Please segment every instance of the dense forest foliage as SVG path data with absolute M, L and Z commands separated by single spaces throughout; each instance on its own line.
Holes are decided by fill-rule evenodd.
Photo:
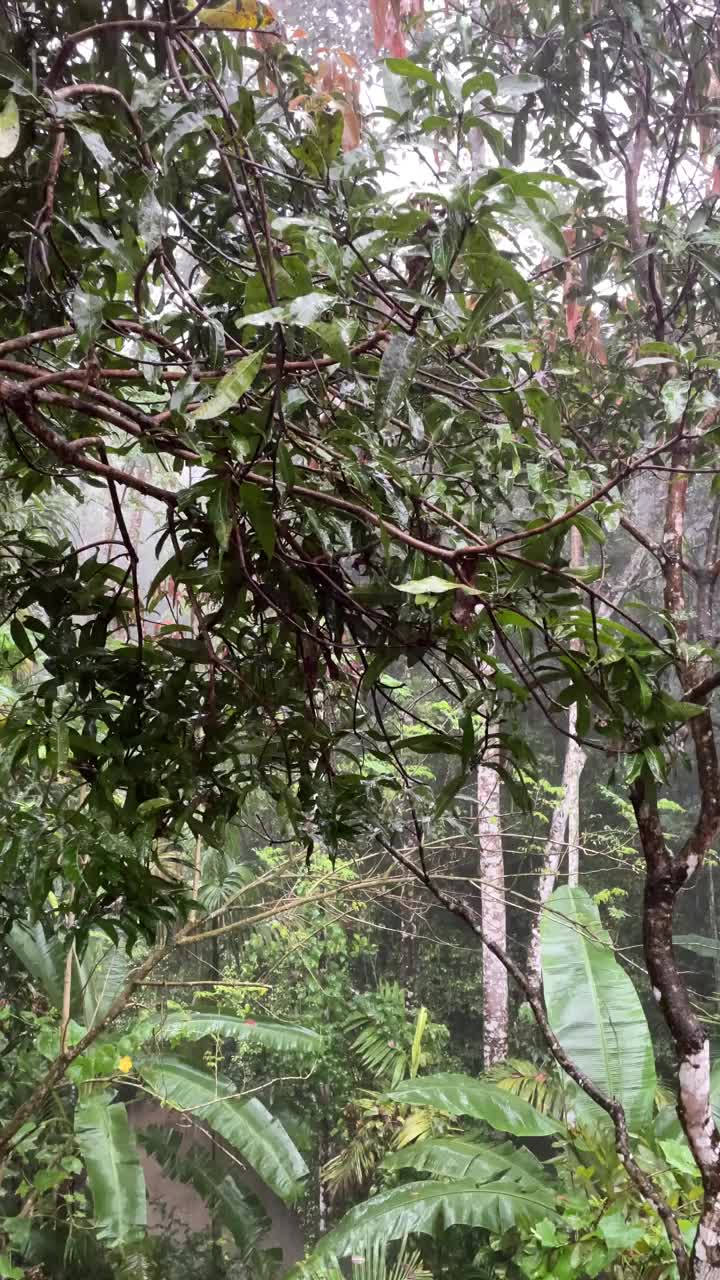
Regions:
M 369 5 L 192 0 L 0 1 L 0 1280 L 343 1280 L 590 1280 L 720 1280 L 720 936 L 715 899 L 720 783 L 713 696 L 720 685 L 720 632 L 713 620 L 720 565 L 720 16 L 711 0 L 372 0 Z

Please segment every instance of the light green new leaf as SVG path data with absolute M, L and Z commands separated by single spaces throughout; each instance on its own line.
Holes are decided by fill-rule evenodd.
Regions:
M 598 908 L 584 889 L 564 884 L 552 894 L 542 913 L 540 931 L 544 991 L 549 1023 L 573 1061 L 600 1089 L 623 1104 L 630 1129 L 638 1129 L 651 1119 L 656 1082 L 652 1044 L 642 1005 L 633 984 L 616 959 L 609 936 L 601 925 Z M 597 1123 L 599 1108 L 579 1091 L 577 1104 L 582 1122 Z
M 510 1180 L 528 1189 L 540 1185 L 545 1179 L 545 1171 L 540 1161 L 525 1148 L 508 1143 L 491 1145 L 458 1138 L 443 1137 L 414 1143 L 385 1157 L 383 1164 L 388 1169 L 408 1168 L 431 1173 L 437 1177 L 485 1183 L 497 1179 Z
M 214 419 L 225 413 L 236 404 L 252 385 L 262 365 L 264 354 L 264 348 L 238 361 L 228 373 L 219 382 L 213 396 L 197 408 L 192 415 L 196 420 Z
M 171 1041 L 180 1040 L 197 1041 L 209 1036 L 233 1039 L 241 1044 L 258 1045 L 279 1052 L 295 1052 L 318 1053 L 322 1044 L 322 1038 L 317 1032 L 295 1025 L 258 1021 L 210 1012 L 198 1012 L 189 1009 L 187 1013 L 179 1012 L 151 1018 L 146 1024 L 149 1033 L 155 1032 L 160 1039 Z
M 170 1056 L 160 1055 L 138 1061 L 135 1065 L 145 1084 L 163 1101 L 180 1110 L 185 1111 L 200 1124 L 215 1131 L 242 1155 L 274 1192 L 287 1203 L 296 1199 L 301 1190 L 301 1181 L 308 1170 L 299 1152 L 279 1121 L 274 1118 L 257 1098 L 238 1098 L 233 1084 L 222 1077 L 216 1078 L 197 1068 Z
M 18 107 L 15 99 L 11 93 L 6 98 L 0 114 L 0 159 L 8 157 L 16 148 L 20 135 L 20 125 Z
M 395 585 L 396 590 L 412 595 L 440 594 L 461 589 L 463 584 L 456 581 L 444 579 L 434 575 L 430 575 L 426 578 L 418 579 Z
M 551 1117 L 540 1113 L 528 1102 L 481 1078 L 477 1079 L 458 1073 L 444 1073 L 401 1082 L 386 1096 L 403 1105 L 431 1107 L 450 1116 L 468 1115 L 484 1121 L 498 1131 L 522 1137 L 536 1137 L 554 1134 L 562 1131 L 562 1125 Z
M 441 1183 L 431 1180 L 408 1183 L 378 1195 L 352 1209 L 330 1233 L 324 1237 L 313 1253 L 311 1260 L 331 1255 L 340 1256 L 361 1251 L 379 1239 L 386 1241 L 400 1239 L 410 1234 L 438 1235 L 455 1225 L 487 1229 L 499 1234 L 514 1227 L 524 1228 L 541 1218 L 554 1217 L 554 1199 L 551 1193 L 537 1189 L 526 1191 L 513 1182 L 504 1180 L 479 1186 L 474 1182 L 466 1180 L 455 1183 Z
M 133 1134 L 130 1128 L 125 1105 L 110 1101 L 110 1094 L 101 1093 L 80 1099 L 75 1114 L 75 1134 L 86 1166 L 89 1186 L 93 1200 L 95 1227 L 99 1238 L 120 1245 L 125 1245 L 143 1236 L 146 1225 L 146 1205 L 145 1182 Z

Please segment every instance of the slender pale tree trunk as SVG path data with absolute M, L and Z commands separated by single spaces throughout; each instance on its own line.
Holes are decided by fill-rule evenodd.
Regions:
M 579 882 L 580 824 L 579 820 L 580 800 L 580 780 L 586 757 L 584 752 L 573 739 L 577 728 L 577 708 L 574 703 L 569 709 L 568 718 L 568 733 L 573 736 L 568 740 L 567 757 L 566 761 L 569 765 L 566 787 L 568 820 L 567 846 L 568 850 L 568 883 L 576 886 Z M 581 536 L 579 530 L 573 526 L 570 533 L 570 560 L 571 568 L 583 566 L 583 549 Z M 572 647 L 578 648 L 577 642 L 573 642 Z
M 566 831 L 569 826 L 569 815 L 573 804 L 577 805 L 580 777 L 585 761 L 585 753 L 580 745 L 572 738 L 567 741 L 562 781 L 563 795 L 552 817 L 548 838 L 544 850 L 543 863 L 538 888 L 538 910 L 532 922 L 527 965 L 528 974 L 537 987 L 541 984 L 539 927 L 542 908 L 551 895 L 555 887 L 563 855 L 569 847 L 570 834 L 566 842 Z
M 500 813 L 500 780 L 496 771 L 486 766 L 477 768 L 477 825 L 483 930 L 486 937 L 504 951 L 506 947 L 506 910 L 504 884 L 504 868 Z M 487 947 L 483 945 L 483 1061 L 486 1069 L 507 1057 L 508 1047 L 508 978 L 506 968 Z

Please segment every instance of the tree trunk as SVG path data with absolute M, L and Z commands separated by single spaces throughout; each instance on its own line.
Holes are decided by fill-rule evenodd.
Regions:
M 574 739 L 568 738 L 562 778 L 563 796 L 552 817 L 548 838 L 545 846 L 538 888 L 538 908 L 532 922 L 527 964 L 527 974 L 538 988 L 541 983 L 539 924 L 542 909 L 554 890 L 561 861 L 566 847 L 565 837 L 570 807 L 579 789 L 579 780 L 585 761 L 585 752 Z
M 477 822 L 482 919 L 484 935 L 504 951 L 506 947 L 506 912 L 504 886 L 504 868 L 500 816 L 500 785 L 498 773 L 485 765 L 477 768 Z M 508 978 L 506 968 L 487 947 L 483 946 L 483 1060 L 485 1069 L 508 1057 Z

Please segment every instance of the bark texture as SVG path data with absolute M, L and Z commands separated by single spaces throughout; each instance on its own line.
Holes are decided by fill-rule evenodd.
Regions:
M 477 828 L 479 852 L 479 873 L 481 888 L 481 909 L 484 935 L 504 952 L 506 948 L 506 917 L 503 850 L 500 817 L 500 785 L 497 771 L 481 765 L 477 771 Z M 507 1057 L 508 1047 L 508 980 L 506 968 L 493 951 L 484 945 L 482 950 L 483 966 L 483 1061 L 486 1069 Z

